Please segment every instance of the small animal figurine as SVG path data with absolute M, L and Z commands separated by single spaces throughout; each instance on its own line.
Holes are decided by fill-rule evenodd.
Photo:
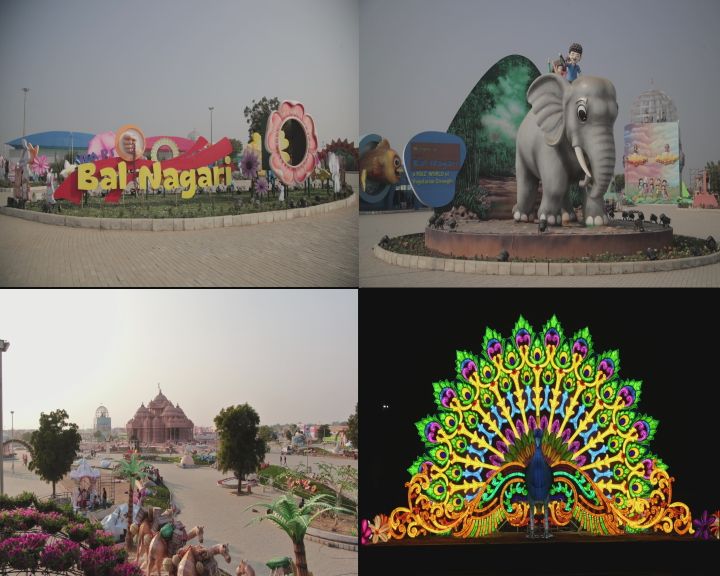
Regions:
M 657 215 L 653 214 L 651 214 L 650 219 L 651 223 L 653 223 L 657 224 L 658 223 L 658 219 Z
M 391 148 L 387 139 L 382 139 L 380 143 L 373 149 L 364 154 L 360 159 L 360 177 L 363 190 L 365 189 L 367 179 L 387 184 L 397 184 L 403 171 L 401 158 L 395 150 Z
M 671 218 L 667 217 L 664 213 L 660 215 L 660 223 L 661 223 L 663 227 L 668 227 L 671 222 Z

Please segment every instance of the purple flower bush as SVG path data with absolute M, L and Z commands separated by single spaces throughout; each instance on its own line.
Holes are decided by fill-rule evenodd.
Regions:
M 63 572 L 68 570 L 80 559 L 80 546 L 76 543 L 69 540 L 57 540 L 56 542 L 46 545 L 40 554 L 40 561 L 43 566 L 52 572 Z
M 142 569 L 138 565 L 131 562 L 121 564 L 117 565 L 113 570 L 111 576 L 143 576 Z
M 75 542 L 82 542 L 90 536 L 91 530 L 89 526 L 83 523 L 72 523 L 66 525 L 65 531 L 69 539 Z
M 94 549 L 82 550 L 79 566 L 82 570 L 85 576 L 113 576 L 113 571 L 116 565 L 124 563 L 127 558 L 127 552 L 124 550 L 117 550 L 111 546 L 100 546 Z
M 57 533 L 65 524 L 67 522 L 67 518 L 62 514 L 55 512 L 48 512 L 46 513 L 37 513 L 37 522 L 45 532 L 52 534 Z
M 104 546 L 111 546 L 114 544 L 115 540 L 114 536 L 110 533 L 99 529 L 94 531 L 91 530 L 88 540 L 88 545 L 92 548 L 96 548 Z
M 49 535 L 42 533 L 32 533 L 16 537 L 6 539 L 0 543 L 0 566 L 8 565 L 14 569 L 23 570 L 33 570 L 38 566 L 40 553 Z
M 28 530 L 37 524 L 37 518 L 38 514 L 36 510 L 32 508 L 20 508 L 12 511 L 16 524 L 16 530 Z

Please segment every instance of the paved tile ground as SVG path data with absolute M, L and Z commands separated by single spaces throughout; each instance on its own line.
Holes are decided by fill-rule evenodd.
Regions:
M 373 255 L 372 248 L 384 235 L 393 236 L 421 232 L 429 218 L 430 212 L 414 212 L 401 214 L 379 215 L 360 215 L 359 231 L 360 265 L 360 287 L 394 286 L 403 287 L 421 286 L 430 287 L 438 286 L 521 287 L 548 286 L 659 287 L 670 286 L 677 287 L 720 286 L 720 264 L 669 272 L 573 277 L 495 276 L 420 270 L 400 267 L 385 263 Z M 711 235 L 720 242 L 720 210 L 681 209 L 671 206 L 643 206 L 645 215 L 665 213 L 672 219 L 672 225 L 676 233 L 704 238 Z
M 321 286 L 354 287 L 358 286 L 357 205 L 322 215 L 269 224 L 182 232 L 140 232 L 82 229 L 41 224 L 0 214 L 0 286 Z

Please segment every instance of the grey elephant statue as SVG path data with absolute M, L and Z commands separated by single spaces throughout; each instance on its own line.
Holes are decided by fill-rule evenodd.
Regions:
M 534 216 L 531 212 L 536 199 L 539 181 L 542 181 L 543 193 L 538 215 L 539 220 L 555 225 L 575 220 L 575 214 L 568 195 L 570 183 L 578 180 L 581 187 L 586 187 L 584 215 L 586 225 L 602 225 L 608 223 L 603 198 L 613 176 L 615 164 L 615 147 L 613 129 L 618 113 L 615 87 L 607 79 L 583 75 L 571 84 L 557 74 L 546 74 L 537 78 L 529 87 L 527 95 L 531 108 L 518 129 L 516 155 L 517 203 L 513 209 L 513 216 L 516 221 L 532 221 Z

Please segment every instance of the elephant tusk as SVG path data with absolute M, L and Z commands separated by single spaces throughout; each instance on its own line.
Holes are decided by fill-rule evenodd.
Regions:
M 585 173 L 588 179 L 593 178 L 588 167 L 582 150 L 580 146 L 575 146 L 574 149 L 576 156 L 581 167 Z

